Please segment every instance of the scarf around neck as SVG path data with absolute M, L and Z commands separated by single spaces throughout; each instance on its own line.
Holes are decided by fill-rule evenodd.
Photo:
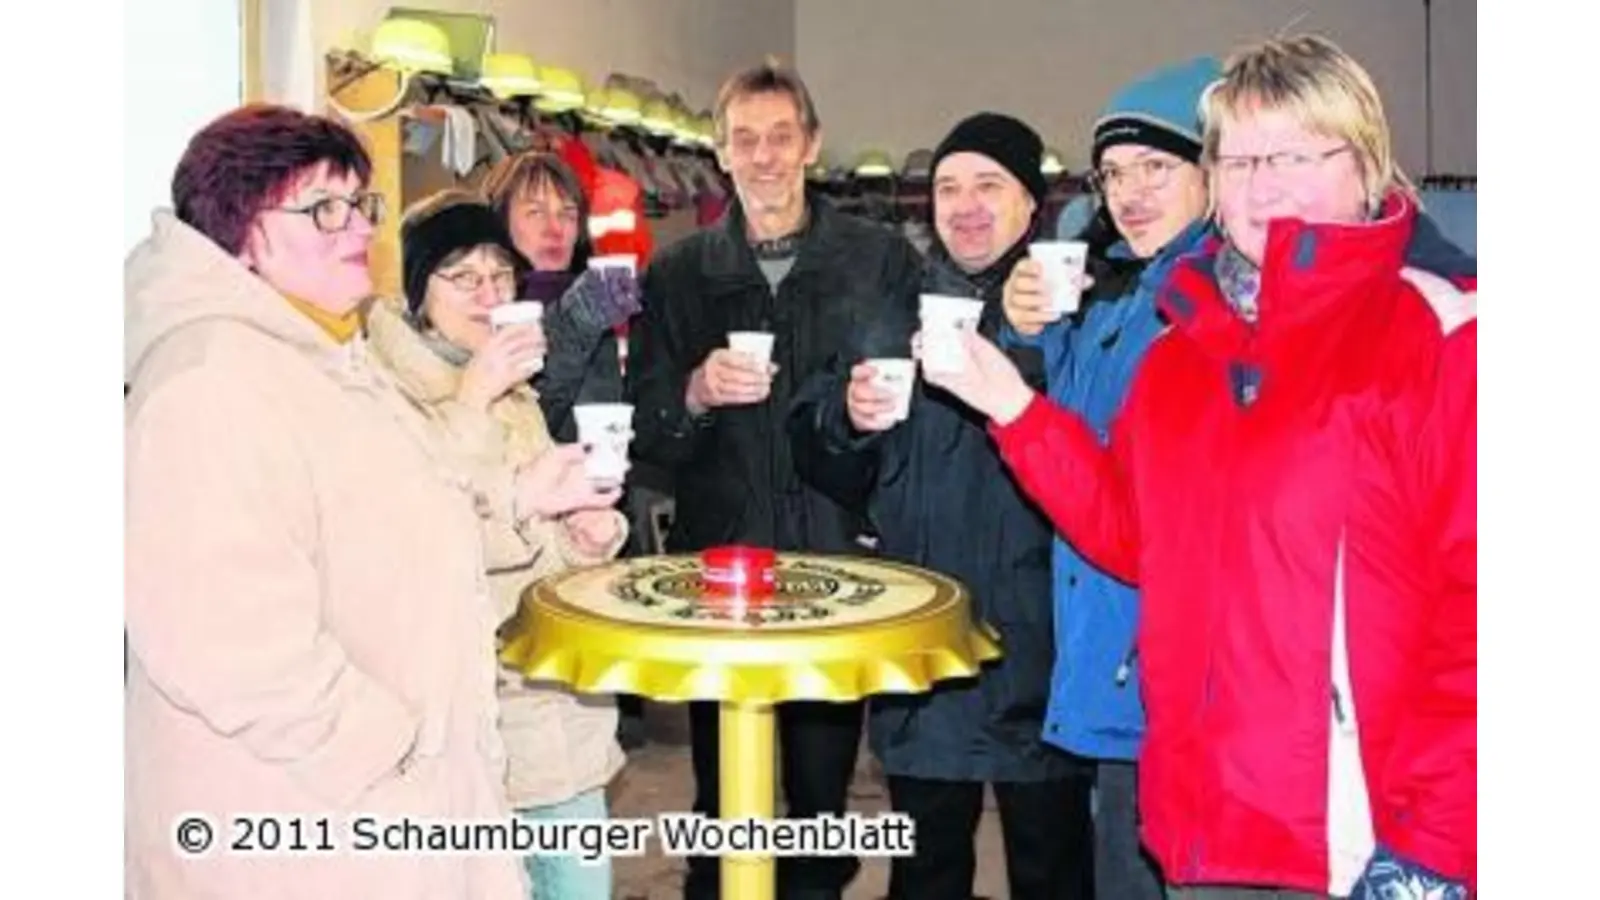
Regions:
M 338 344 L 346 344 L 356 336 L 363 324 L 365 304 L 359 305 L 343 315 L 333 314 L 312 303 L 288 294 L 282 294 L 289 305 L 308 318 L 327 334 Z
M 465 367 L 472 359 L 472 352 L 458 346 L 444 338 L 436 329 L 430 327 L 419 331 L 423 343 L 438 356 L 446 362 L 458 368 Z
M 1224 244 L 1216 259 L 1215 273 L 1219 287 L 1224 297 L 1237 314 L 1246 322 L 1253 324 L 1257 321 L 1259 312 L 1258 301 L 1260 289 L 1260 269 L 1240 252 L 1230 242 Z
M 529 270 L 523 274 L 517 295 L 519 299 L 540 301 L 549 305 L 559 301 L 581 273 L 569 271 L 539 271 Z

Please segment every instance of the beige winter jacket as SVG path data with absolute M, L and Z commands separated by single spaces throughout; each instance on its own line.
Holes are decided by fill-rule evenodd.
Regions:
M 502 620 L 514 614 L 523 589 L 535 579 L 575 566 L 595 564 L 614 557 L 626 536 L 626 518 L 618 511 L 619 537 L 603 554 L 588 557 L 576 548 L 560 521 L 517 521 L 513 512 L 511 477 L 515 469 L 534 460 L 553 444 L 533 389 L 522 384 L 493 403 L 486 415 L 455 400 L 462 369 L 444 358 L 405 321 L 396 303 L 376 303 L 368 316 L 368 333 L 375 355 L 386 363 L 407 395 L 430 413 L 453 442 L 452 454 L 474 460 L 475 479 L 488 499 L 489 516 L 483 520 L 487 561 Z M 617 715 L 612 698 L 575 694 L 556 684 L 531 682 L 505 669 L 500 679 L 501 729 L 508 759 L 506 786 L 510 803 L 518 809 L 553 805 L 607 784 L 621 767 L 625 758 L 615 738 Z
M 523 872 L 515 855 L 355 854 L 344 829 L 351 814 L 483 820 L 507 816 L 496 712 L 493 632 L 499 617 L 487 580 L 470 477 L 438 453 L 428 422 L 370 360 L 362 338 L 341 346 L 213 243 L 167 214 L 157 214 L 153 234 L 126 263 L 126 620 L 131 657 L 126 686 L 125 861 L 127 896 L 135 898 L 370 898 L 428 900 L 517 900 L 525 895 Z M 340 854 L 245 856 L 228 851 L 242 813 L 329 819 Z M 174 827 L 182 815 L 210 816 L 218 841 L 203 858 L 186 858 L 175 849 Z

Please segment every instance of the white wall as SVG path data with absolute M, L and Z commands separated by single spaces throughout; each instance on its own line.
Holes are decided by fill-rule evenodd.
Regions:
M 315 37 L 316 6 L 321 5 L 314 0 L 260 0 L 257 33 L 261 63 L 261 99 L 289 105 L 306 111 L 322 110 L 323 53 L 317 49 Z
M 321 54 L 333 47 L 368 47 L 371 33 L 392 5 L 489 14 L 496 18 L 498 50 L 529 53 L 539 64 L 557 64 L 577 69 L 592 86 L 614 71 L 654 79 L 664 90 L 681 92 L 695 110 L 709 106 L 722 79 L 736 69 L 758 62 L 764 54 L 775 53 L 792 61 L 795 56 L 795 0 L 404 0 L 346 0 L 314 3 L 312 27 L 318 80 L 321 76 Z M 281 53 L 266 62 L 269 84 L 289 82 L 288 76 L 272 74 L 284 65 Z M 292 6 L 307 0 L 268 0 L 269 8 Z
M 177 162 L 193 133 L 218 115 L 238 105 L 243 97 L 239 0 L 141 0 L 137 14 L 125 17 L 124 106 L 125 252 L 149 233 L 150 213 L 156 207 L 170 206 L 170 180 Z M 182 53 L 171 52 L 174 47 L 184 48 Z
M 1477 124 L 1477 41 L 1476 0 L 1433 0 L 1433 48 L 1434 170 L 1442 174 L 1476 174 Z M 1422 171 L 1414 165 L 1412 171 Z
M 1425 174 L 1424 8 L 1422 0 L 988 0 L 797 0 L 797 60 L 818 104 L 828 144 L 845 158 L 867 146 L 880 146 L 900 159 L 910 150 L 935 144 L 962 116 L 985 108 L 1014 113 L 1036 127 L 1076 171 L 1087 166 L 1089 130 L 1100 107 L 1121 84 L 1157 65 L 1204 53 L 1224 54 L 1237 44 L 1283 31 L 1318 31 L 1334 39 L 1368 68 L 1383 93 L 1402 164 L 1409 172 Z M 1434 0 L 1435 172 L 1476 172 L 1476 0 Z

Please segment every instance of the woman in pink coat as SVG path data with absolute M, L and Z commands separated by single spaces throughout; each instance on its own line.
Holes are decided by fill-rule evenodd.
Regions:
M 368 356 L 360 310 L 372 290 L 367 253 L 383 204 L 369 189 L 370 159 L 354 135 L 335 121 L 262 105 L 224 115 L 193 138 L 173 177 L 174 212 L 157 212 L 152 234 L 127 260 L 126 610 L 130 655 L 126 700 L 125 867 L 129 898 L 383 898 L 387 900 L 512 900 L 526 896 L 515 853 L 442 853 L 387 844 L 392 852 L 361 852 L 353 818 L 505 822 L 503 753 L 496 724 L 495 604 L 486 576 L 479 526 L 488 509 L 462 461 L 450 458 L 424 418 Z M 555 517 L 582 482 L 580 452 L 544 454 L 539 464 L 508 473 L 519 513 Z M 247 827 L 235 817 L 268 814 L 275 823 Z

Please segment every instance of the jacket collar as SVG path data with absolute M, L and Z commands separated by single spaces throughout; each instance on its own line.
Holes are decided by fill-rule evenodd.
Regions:
M 1155 297 L 1175 261 L 1197 250 L 1212 231 L 1210 220 L 1203 217 L 1190 223 L 1149 259 L 1136 257 L 1126 239 L 1119 238 L 1105 250 L 1102 257 L 1091 256 L 1088 267 L 1096 282 L 1081 300 L 1080 316 L 1096 305 L 1133 300 L 1128 306 L 1128 315 L 1132 315 L 1135 307 L 1154 309 L 1156 305 Z
M 939 237 L 934 224 L 934 237 L 926 254 L 931 289 L 936 292 L 972 296 L 991 304 L 998 304 L 1002 300 L 1005 283 L 1018 262 L 1029 254 L 1030 244 L 1047 237 L 1042 211 L 1036 210 L 1026 229 L 1003 254 L 983 270 L 976 272 L 969 272 L 956 263 Z M 967 290 L 951 290 L 947 287 L 940 287 L 937 282 L 964 284 Z
M 747 221 L 740 201 L 736 195 L 724 216 L 720 227 L 712 231 L 706 259 L 705 273 L 713 281 L 741 284 L 747 283 L 767 285 L 747 236 Z M 814 268 L 832 258 L 843 239 L 838 230 L 842 216 L 825 197 L 808 187 L 805 194 L 809 218 L 792 274 Z
M 1139 260 L 1144 265 L 1155 265 L 1192 252 L 1200 246 L 1203 239 L 1211 233 L 1211 222 L 1209 218 L 1202 216 L 1189 224 L 1147 260 Z M 1111 260 L 1124 261 L 1138 260 L 1127 240 L 1121 236 L 1106 250 L 1106 257 Z
M 188 226 L 167 209 L 154 213 L 152 233 L 131 252 L 125 262 L 125 381 L 129 380 L 149 351 L 174 331 L 200 321 L 228 320 L 253 328 L 295 348 L 338 380 L 359 385 L 366 383 L 365 346 L 359 337 L 342 346 L 307 316 L 296 310 L 279 292 L 204 235 Z
M 1211 233 L 1194 252 L 1179 259 L 1156 302 L 1166 317 L 1210 352 L 1224 359 L 1255 356 L 1310 329 L 1323 337 L 1337 340 L 1351 323 L 1376 305 L 1390 302 L 1391 288 L 1398 285 L 1416 213 L 1415 203 L 1398 191 L 1387 199 L 1377 220 L 1356 224 L 1311 223 L 1298 219 L 1274 220 L 1269 226 L 1261 274 L 1258 323 L 1252 328 L 1231 309 L 1216 282 L 1215 267 L 1223 238 Z

